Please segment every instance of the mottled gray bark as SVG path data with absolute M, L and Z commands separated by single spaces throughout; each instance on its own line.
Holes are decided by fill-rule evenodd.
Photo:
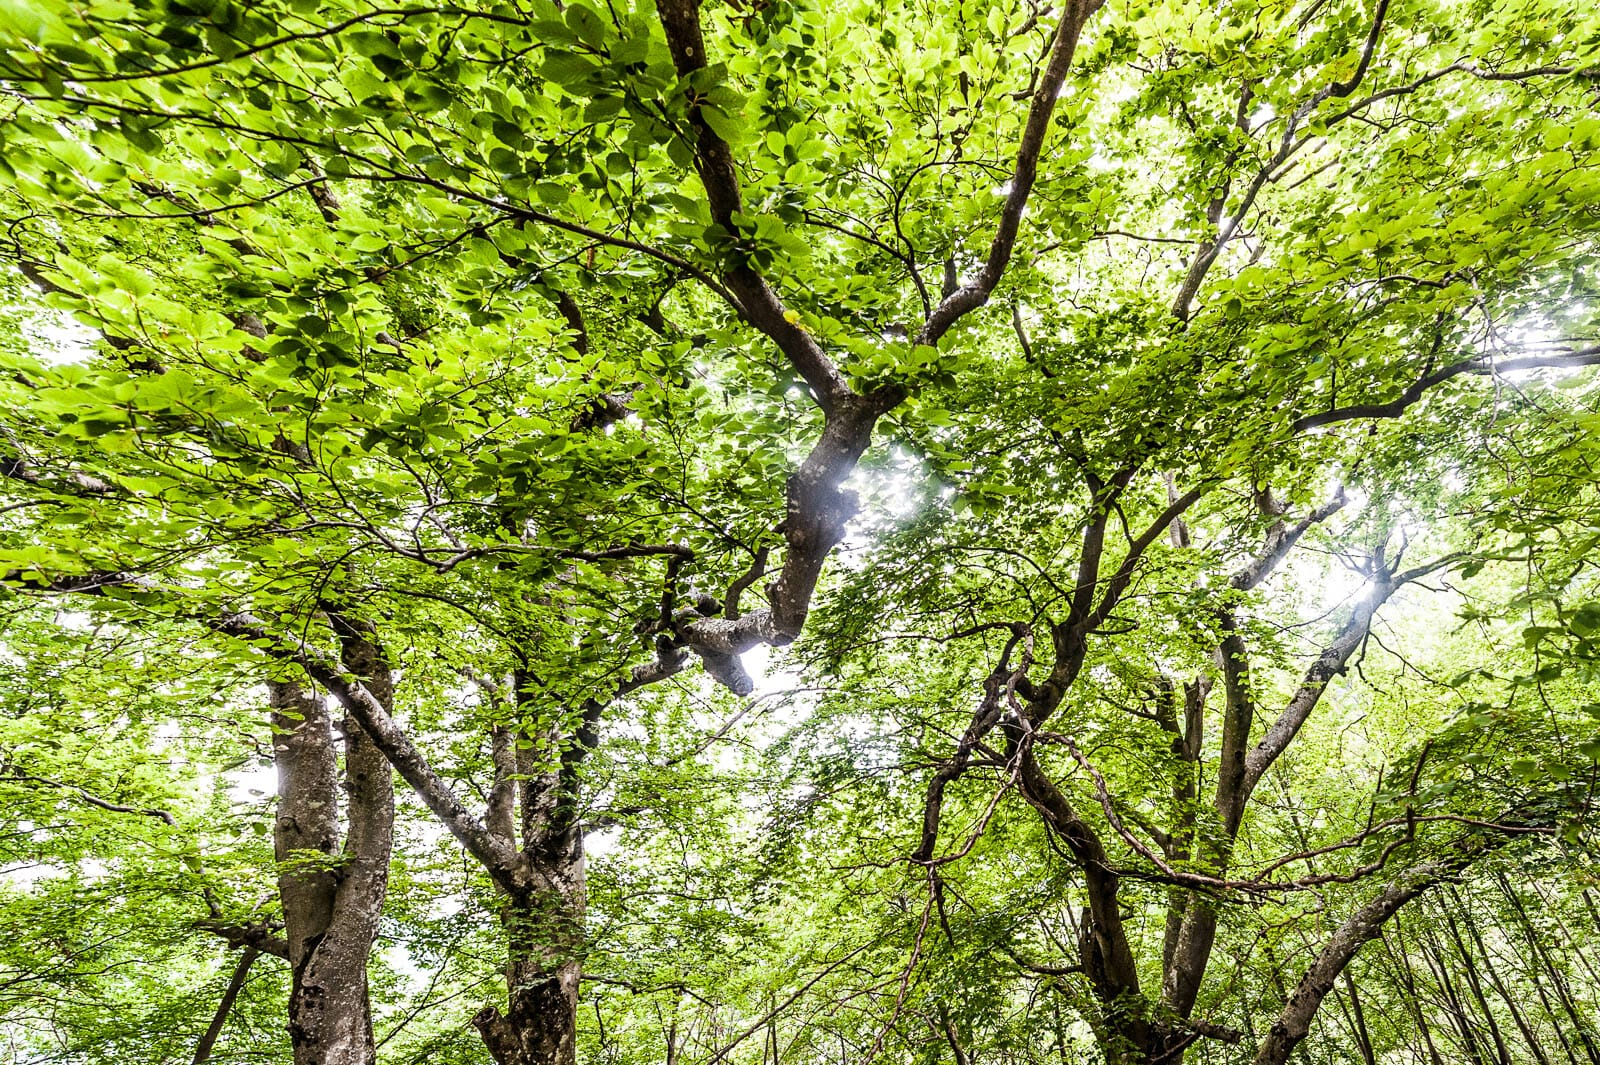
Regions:
M 323 697 L 295 683 L 273 682 L 270 687 L 279 796 L 274 839 L 291 983 L 287 1021 L 296 1065 L 373 1065 L 375 1058 L 366 968 L 386 891 L 393 832 L 392 774 L 388 762 L 356 721 L 346 717 L 341 723 L 344 757 L 341 775 L 334 726 Z M 385 705 L 392 699 L 388 668 L 376 646 L 355 635 L 345 639 L 345 657 L 353 669 L 359 670 L 372 697 Z
M 1291 1053 L 1309 1032 L 1310 1024 L 1323 1001 L 1362 946 L 1380 935 L 1384 926 L 1404 905 L 1443 879 L 1458 872 L 1502 840 L 1465 840 L 1450 857 L 1417 864 L 1397 873 L 1376 897 L 1358 908 L 1330 935 L 1258 1045 L 1253 1065 L 1285 1065 Z

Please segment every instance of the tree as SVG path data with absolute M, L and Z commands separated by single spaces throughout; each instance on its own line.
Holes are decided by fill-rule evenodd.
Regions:
M 1585 518 L 1589 486 L 1545 479 L 1592 413 L 1589 377 L 1551 377 L 1598 363 L 1590 311 L 1598 123 L 1588 115 L 1596 17 L 1575 6 L 1236 5 L 1221 9 L 917 5 L 810 9 L 784 1 L 718 11 L 672 0 L 651 6 L 274 4 L 7 5 L 4 44 L 7 258 L 48 304 L 99 333 L 93 359 L 56 365 L 12 359 L 5 582 L 22 594 L 82 597 L 125 626 L 181 625 L 273 687 L 279 775 L 278 890 L 296 982 L 287 1004 L 299 1062 L 373 1060 L 364 966 L 382 904 L 390 818 L 381 754 L 494 885 L 507 995 L 473 1022 L 501 1065 L 575 1061 L 586 932 L 586 763 L 647 692 L 697 663 L 728 694 L 754 689 L 739 655 L 806 634 L 820 587 L 828 597 L 814 660 L 846 700 L 888 676 L 944 693 L 927 704 L 918 838 L 904 851 L 928 892 L 897 996 L 869 1057 L 898 1023 L 923 956 L 949 877 L 1016 793 L 1048 839 L 1078 872 L 1079 940 L 1055 970 L 1081 969 L 1079 1010 L 1110 1061 L 1176 1061 L 1197 1039 L 1247 1036 L 1197 1016 L 1220 925 L 1239 897 L 1352 882 L 1342 912 L 1256 1046 L 1258 1063 L 1284 1062 L 1352 959 L 1408 901 L 1519 836 L 1556 833 L 1588 803 L 1572 772 L 1470 797 L 1424 789 L 1459 764 L 1414 747 L 1408 791 L 1378 788 L 1341 819 L 1351 838 L 1254 852 L 1260 795 L 1401 590 L 1425 579 L 1504 581 L 1506 565 L 1542 565 Z M 1301 663 L 1271 627 L 1306 623 L 1276 572 L 1310 542 L 1348 557 L 1366 587 Z M 1592 633 L 1568 575 L 1539 589 L 1555 618 L 1528 646 Z M 331 719 L 311 685 L 340 706 L 351 791 L 339 840 Z M 866 496 L 878 536 L 821 584 Z M 1153 952 L 1126 916 L 1133 906 L 1164 907 L 1164 941 Z M 1110 771 L 1087 741 L 1106 728 L 1140 756 Z M 947 808 L 977 801 L 975 835 L 948 850 Z M 916 498 L 915 516 L 896 526 L 883 515 L 894 494 Z M 910 624 L 929 637 L 920 652 L 883 649 Z M 1512 704 L 1549 693 L 1536 661 Z M 1110 726 L 1090 713 L 1100 699 L 1123 704 Z M 929 1014 L 960 1058 L 953 1019 Z M 1353 864 L 1315 873 L 1322 849 Z

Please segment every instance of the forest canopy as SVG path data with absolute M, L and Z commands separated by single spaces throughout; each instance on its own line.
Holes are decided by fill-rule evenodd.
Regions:
M 693 1065 L 1341 1063 L 1600 1065 L 1600 889 L 1592 805 L 1600 764 L 1600 12 L 1577 0 L 992 0 L 645 0 L 260 0 L 0 0 L 0 1045 L 5 1061 Z

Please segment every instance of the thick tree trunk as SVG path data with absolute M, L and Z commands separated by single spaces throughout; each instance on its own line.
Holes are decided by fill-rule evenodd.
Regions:
M 271 684 L 279 801 L 275 830 L 275 852 L 291 974 L 288 1020 L 295 1065 L 372 1065 L 376 1062 L 366 970 L 386 889 L 393 828 L 392 774 L 387 762 L 354 720 L 343 721 L 346 816 L 342 834 L 339 813 L 340 777 L 333 725 L 323 698 L 293 683 Z M 351 666 L 369 675 L 368 687 L 386 704 L 392 700 L 388 671 L 374 645 L 353 639 L 345 650 Z
M 501 919 L 508 946 L 506 973 L 508 995 L 506 1012 L 490 1006 L 472 1019 L 496 1065 L 576 1065 L 576 1029 L 582 966 L 584 890 L 582 840 L 563 869 L 548 871 L 536 878 L 547 884 L 503 899 Z

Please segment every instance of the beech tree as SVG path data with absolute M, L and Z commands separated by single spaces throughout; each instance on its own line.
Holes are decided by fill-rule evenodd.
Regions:
M 287 959 L 286 1024 L 296 1065 L 377 1060 L 369 979 L 397 838 L 391 768 L 492 891 L 505 991 L 471 1020 L 498 1065 L 576 1062 L 583 980 L 595 936 L 585 835 L 625 832 L 660 764 L 631 754 L 663 699 L 729 704 L 730 722 L 701 737 L 673 731 L 673 765 L 728 739 L 757 683 L 740 656 L 786 646 L 817 696 L 767 766 L 790 779 L 766 857 L 808 867 L 773 890 L 889 899 L 909 917 L 827 957 L 819 974 L 772 987 L 707 1060 L 745 1052 L 786 1008 L 856 966 L 877 967 L 859 1054 L 869 1061 L 924 1027 L 964 1065 L 978 1008 L 942 1000 L 938 977 L 1006 963 L 983 980 L 1000 1002 L 1042 978 L 1110 1062 L 1166 1063 L 1215 1044 L 1265 1065 L 1286 1062 L 1362 948 L 1419 895 L 1507 852 L 1581 853 L 1593 778 L 1593 493 L 1595 220 L 1600 188 L 1594 13 L 1579 4 L 1124 4 L 657 4 L 45 3 L 0 5 L 5 257 L 31 333 L 7 351 L 3 579 L 29 619 L 52 606 L 87 612 L 111 632 L 171 632 L 219 672 L 217 717 L 268 716 L 276 774 L 275 901 L 266 911 L 204 889 L 191 926 L 242 950 Z M 1299 957 L 1269 964 L 1281 1002 L 1252 987 L 1242 942 L 1232 977 L 1213 971 L 1220 938 L 1248 912 L 1314 937 Z M 1313 763 L 1333 749 L 1319 722 L 1335 697 L 1397 707 L 1341 793 Z M 1384 617 L 1401 606 L 1439 627 L 1453 610 L 1474 630 L 1381 652 L 1401 664 L 1387 689 L 1364 675 Z M 1016 923 L 1005 869 L 1055 869 L 1025 916 L 1074 931 L 1045 941 Z M 828 811 L 870 830 L 822 849 L 816 821 Z M 869 887 L 821 875 L 851 863 L 880 871 Z M 866 729 L 887 759 L 839 750 Z M 49 345 L 82 333 L 83 353 L 49 358 Z M 1314 594 L 1345 568 L 1350 595 Z M 137 805 L 70 782 L 78 799 Z

